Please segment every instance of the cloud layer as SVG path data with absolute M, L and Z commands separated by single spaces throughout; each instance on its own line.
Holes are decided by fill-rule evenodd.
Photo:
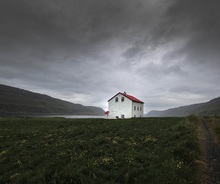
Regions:
M 0 65 L 0 83 L 11 85 L 31 90 L 85 105 L 95 105 L 107 109 L 107 100 L 120 91 L 125 91 L 145 101 L 145 111 L 156 109 L 162 109 L 204 101 L 219 96 L 220 42 L 220 13 L 218 9 L 220 2 L 216 0 L 209 1 L 205 0 L 186 1 L 182 0 L 140 0 L 136 1 L 132 0 L 93 0 L 65 0 L 61 1 L 55 0 L 38 0 L 34 1 L 24 0 L 11 1 L 0 0 Z

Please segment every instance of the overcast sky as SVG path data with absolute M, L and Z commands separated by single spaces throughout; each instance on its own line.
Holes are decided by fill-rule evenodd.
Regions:
M 54 97 L 85 105 L 92 105 L 101 107 L 107 111 L 107 100 L 119 92 L 126 92 L 145 102 L 145 112 L 152 110 L 159 110 L 206 101 L 219 96 L 220 84 L 220 0 L 214 0 L 81 0 L 0 0 L 0 83 L 50 95 Z

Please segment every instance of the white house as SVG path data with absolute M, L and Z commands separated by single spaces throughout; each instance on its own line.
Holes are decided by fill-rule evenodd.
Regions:
M 127 94 L 125 92 L 123 93 L 120 92 L 108 100 L 108 110 L 106 114 L 109 118 L 125 118 L 138 117 L 142 117 L 144 112 L 144 102 L 143 102 L 135 97 Z

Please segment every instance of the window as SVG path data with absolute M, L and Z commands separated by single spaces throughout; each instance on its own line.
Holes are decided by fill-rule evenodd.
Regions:
M 142 111 L 142 107 L 140 107 L 140 111 Z
M 115 100 L 115 102 L 118 102 L 118 97 L 116 97 Z
M 137 111 L 139 111 L 139 107 L 137 107 Z
M 121 102 L 125 101 L 124 100 L 124 97 L 121 97 Z
M 134 111 L 136 111 L 136 106 L 134 106 Z

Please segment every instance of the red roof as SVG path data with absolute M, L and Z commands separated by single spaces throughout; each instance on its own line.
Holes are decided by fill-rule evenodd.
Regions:
M 135 97 L 127 94 L 126 93 L 122 93 L 120 92 L 118 93 L 110 99 L 109 98 L 108 102 L 113 99 L 113 98 L 119 94 L 120 94 L 135 102 L 141 103 L 145 103 Z

